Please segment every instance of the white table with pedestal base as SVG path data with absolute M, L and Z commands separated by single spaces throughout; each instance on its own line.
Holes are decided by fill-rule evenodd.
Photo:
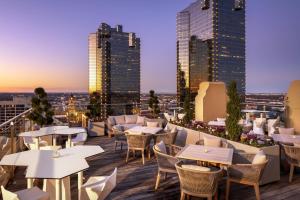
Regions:
M 52 137 L 53 142 L 53 146 L 56 146 L 56 136 L 59 135 L 63 135 L 68 136 L 68 140 L 66 142 L 66 148 L 71 147 L 71 143 L 72 135 L 76 135 L 80 133 L 86 132 L 87 131 L 83 128 L 70 128 L 67 126 L 53 126 L 49 127 L 45 127 L 40 129 L 40 130 L 25 132 L 19 134 L 19 137 L 32 137 L 34 140 L 36 144 L 36 149 L 39 149 L 39 141 L 40 137 L 44 136 L 53 135 L 53 139 Z
M 200 161 L 215 163 L 226 165 L 231 165 L 232 163 L 233 153 L 233 149 L 229 148 L 212 147 L 199 145 L 186 145 L 181 151 L 177 153 L 176 157 L 180 159 L 184 159 Z
M 50 179 L 55 180 L 55 198 L 50 198 L 52 199 L 61 200 L 61 180 L 64 179 L 64 180 L 71 175 L 77 173 L 78 175 L 78 197 L 80 197 L 80 189 L 82 185 L 83 181 L 83 170 L 86 170 L 89 166 L 85 159 L 85 158 L 104 152 L 104 150 L 99 146 L 89 146 L 77 146 L 64 149 L 57 151 L 59 155 L 58 157 L 54 157 L 55 153 L 54 151 L 42 150 L 31 150 L 13 154 L 5 155 L 0 162 L 0 165 L 21 166 L 27 166 L 26 174 L 27 182 L 27 187 L 29 188 L 33 187 L 33 179 Z M 70 199 L 70 197 L 65 196 L 64 199 Z M 68 190 L 65 194 L 71 194 Z M 63 186 L 66 188 L 71 188 L 69 187 Z

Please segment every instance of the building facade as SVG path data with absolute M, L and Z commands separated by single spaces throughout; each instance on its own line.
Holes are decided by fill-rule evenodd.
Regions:
M 243 95 L 245 94 L 245 34 L 245 4 L 244 0 L 228 0 L 224 1 L 214 0 L 198 0 L 177 14 L 177 102 L 183 102 L 186 92 L 190 93 L 193 99 L 198 92 L 199 84 L 203 81 L 221 81 L 227 84 L 234 80 L 237 82 L 239 92 Z
M 4 99 L 0 101 L 0 124 L 2 124 L 7 121 L 13 118 L 31 108 L 31 98 L 29 97 L 20 97 L 14 96 L 12 97 L 4 100 Z M 9 124 L 7 124 L 7 125 L 1 128 L 0 131 L 0 132 L 5 133 L 9 133 Z
M 102 110 L 102 116 L 104 119 L 107 115 L 114 114 L 130 113 L 134 105 L 140 104 L 140 38 L 136 37 L 135 33 L 131 33 L 123 32 L 121 25 L 118 25 L 114 28 L 102 22 L 96 33 L 89 34 L 89 93 L 98 92 L 101 96 Z

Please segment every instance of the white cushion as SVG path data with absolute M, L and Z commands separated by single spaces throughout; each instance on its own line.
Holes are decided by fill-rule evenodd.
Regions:
M 124 124 L 122 125 L 123 129 L 123 130 L 127 130 L 132 128 L 136 126 L 138 126 L 138 124 Z
M 265 153 L 263 151 L 259 151 L 254 157 L 253 162 L 252 160 L 252 164 L 261 164 L 265 162 L 267 158 L 266 157 Z
M 108 123 L 113 126 L 114 125 L 116 125 L 116 122 L 113 116 L 109 116 L 108 119 Z
M 279 127 L 278 131 L 279 129 L 279 134 L 294 135 L 294 128 L 285 128 Z
M 148 120 L 147 125 L 147 127 L 159 127 L 159 123 L 157 122 L 149 122 Z
M 137 116 L 137 119 L 136 124 L 143 125 L 145 124 L 145 117 L 139 116 Z
M 157 144 L 156 145 L 157 149 L 161 152 L 166 154 L 167 152 L 166 147 L 163 141 L 161 141 Z
M 207 172 L 211 171 L 211 169 L 207 167 L 204 167 L 196 165 L 182 165 L 181 167 L 184 169 L 197 170 L 198 171 Z
M 121 116 L 116 116 L 114 117 L 116 124 L 125 124 L 125 119 L 124 115 L 119 115 Z
M 226 118 L 217 118 L 217 121 L 220 122 L 225 122 L 226 120 Z
M 125 115 L 125 123 L 128 124 L 135 124 L 137 121 L 137 115 Z
M 204 146 L 217 147 L 221 147 L 221 139 L 217 138 L 209 137 L 205 137 L 203 138 L 204 140 Z

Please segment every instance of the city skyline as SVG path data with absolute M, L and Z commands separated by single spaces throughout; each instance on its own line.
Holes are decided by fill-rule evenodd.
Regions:
M 125 27 L 124 31 L 133 30 L 140 36 L 142 41 L 141 48 L 142 92 L 146 92 L 151 89 L 161 92 L 176 92 L 176 13 L 189 5 L 193 0 L 183 2 L 178 0 L 176 2 L 168 0 L 156 3 L 142 2 L 132 0 L 123 2 L 113 1 L 103 1 L 99 3 L 92 1 L 88 5 L 83 2 L 46 2 L 28 1 L 24 2 L 16 1 L 0 1 L 0 24 L 1 28 L 0 37 L 1 46 L 0 51 L 0 92 L 32 92 L 34 87 L 41 86 L 45 87 L 47 91 L 60 92 L 64 91 L 69 92 L 88 92 L 88 76 L 87 72 L 88 48 L 86 37 L 101 21 L 110 24 L 121 24 Z M 297 11 L 300 2 L 295 1 L 282 7 L 282 1 L 276 0 L 271 3 L 256 1 L 247 2 L 246 11 L 246 44 L 247 92 L 286 92 L 287 87 L 292 79 L 299 79 L 300 71 L 300 58 L 296 55 L 299 51 L 299 41 L 300 27 L 296 20 L 300 15 Z M 154 17 L 152 10 L 157 11 Z

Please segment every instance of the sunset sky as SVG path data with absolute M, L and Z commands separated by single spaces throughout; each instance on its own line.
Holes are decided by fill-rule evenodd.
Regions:
M 55 0 L 48 1 L 28 0 L 0 0 L 0 92 L 32 92 L 35 87 L 42 86 L 50 92 L 73 91 L 87 91 L 88 85 L 88 33 L 95 32 L 101 22 L 105 22 L 111 25 L 122 24 L 125 32 L 135 32 L 141 39 L 141 48 L 142 92 L 152 89 L 161 92 L 176 92 L 176 13 L 195 0 L 91 0 L 87 1 Z M 246 46 L 247 92 L 285 92 L 291 80 L 300 78 L 300 13 L 300 0 L 290 0 L 286 2 L 279 0 L 248 0 L 246 12 Z

